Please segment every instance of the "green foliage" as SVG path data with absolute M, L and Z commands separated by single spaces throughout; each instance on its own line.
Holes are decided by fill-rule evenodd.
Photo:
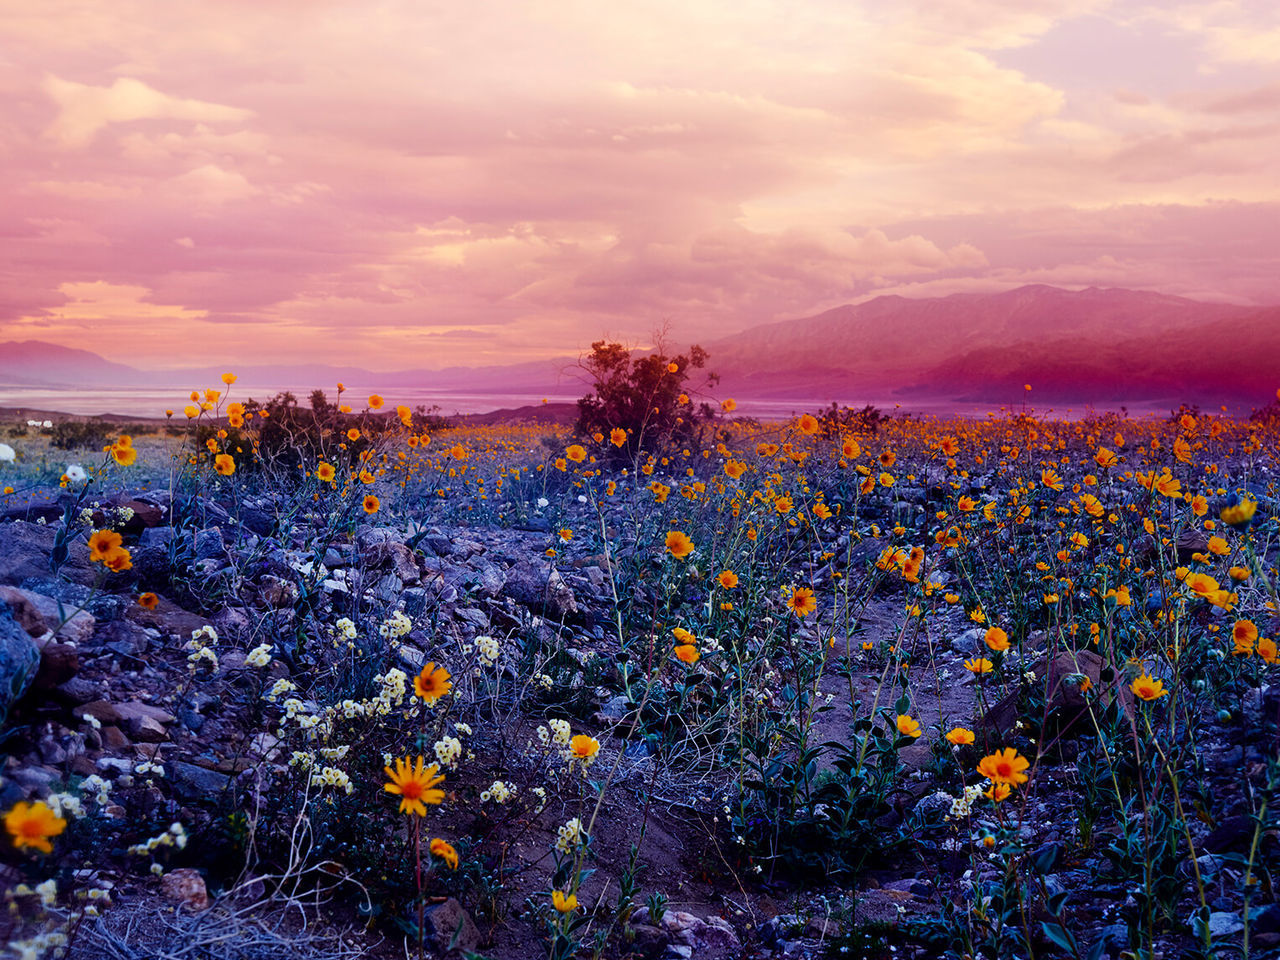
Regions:
M 592 343 L 592 352 L 580 363 L 593 391 L 579 400 L 576 430 L 581 435 L 600 433 L 607 438 L 614 429 L 623 429 L 628 436 L 622 447 L 610 446 L 621 455 L 631 458 L 638 450 L 657 451 L 679 446 L 696 446 L 715 417 L 715 410 L 708 402 L 694 403 L 689 380 L 692 373 L 705 367 L 709 354 L 699 346 L 692 346 L 686 354 L 670 355 L 661 345 L 652 353 L 638 357 L 621 344 L 602 340 Z M 706 386 L 719 382 L 715 374 L 707 374 Z

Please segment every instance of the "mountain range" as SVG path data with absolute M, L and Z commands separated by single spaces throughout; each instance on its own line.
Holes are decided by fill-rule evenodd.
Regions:
M 1031 284 L 999 293 L 968 293 L 921 299 L 885 296 L 828 310 L 815 316 L 754 326 L 729 336 L 702 343 L 722 381 L 716 393 L 741 398 L 820 400 L 856 404 L 869 397 L 900 399 L 904 406 L 924 398 L 999 403 L 1020 401 L 1025 383 L 1032 383 L 1037 402 L 1266 402 L 1280 384 L 1280 306 L 1257 307 L 1205 302 L 1152 292 L 1113 288 L 1074 290 Z M 236 372 L 245 382 L 294 385 L 301 390 L 341 382 L 390 389 L 398 387 L 469 393 L 525 394 L 582 392 L 572 372 L 575 358 L 500 366 L 380 372 L 335 365 L 236 365 Z M 84 350 L 37 341 L 0 343 L 0 385 L 57 387 L 200 386 L 216 381 L 223 368 L 140 371 Z

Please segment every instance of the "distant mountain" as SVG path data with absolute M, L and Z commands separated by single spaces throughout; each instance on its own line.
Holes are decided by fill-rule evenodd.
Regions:
M 1021 397 L 1023 383 L 1032 383 L 1036 398 L 1081 401 L 1177 398 L 1192 400 L 1263 398 L 1280 385 L 1280 308 L 1263 308 L 1203 302 L 1156 293 L 1113 288 L 1072 291 L 1044 285 L 1030 285 L 994 294 L 960 294 L 923 300 L 889 296 L 834 309 L 812 317 L 760 325 L 705 345 L 726 389 L 743 396 L 803 397 L 842 400 L 868 396 L 935 397 L 1001 402 Z
M 721 376 L 720 394 L 741 398 L 853 403 L 896 398 L 907 404 L 922 399 L 1004 403 L 1022 400 L 1024 383 L 1032 383 L 1035 402 L 1163 401 L 1264 403 L 1280 385 L 1280 307 L 1253 307 L 1203 302 L 1151 292 L 1111 288 L 1074 291 L 1043 285 L 1030 285 L 1002 292 L 917 299 L 885 296 L 804 318 L 759 325 L 702 345 L 709 351 L 709 367 Z M 234 368 L 250 396 L 285 387 L 306 393 L 317 387 L 332 395 L 338 381 L 356 390 L 433 389 L 457 399 L 469 395 L 583 393 L 573 357 L 508 365 L 377 372 L 350 366 L 310 364 L 264 364 Z M 141 372 L 85 351 L 36 341 L 0 343 L 0 385 L 87 387 L 173 386 L 187 390 L 216 383 L 224 367 Z
M 119 385 L 137 381 L 140 371 L 125 365 L 111 362 L 90 351 L 62 346 L 42 341 L 29 340 L 0 342 L 0 383 L 25 386 L 40 385 L 75 387 Z

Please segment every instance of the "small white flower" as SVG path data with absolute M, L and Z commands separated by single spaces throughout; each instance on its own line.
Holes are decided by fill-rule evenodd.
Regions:
M 78 464 L 70 464 L 66 467 L 65 474 L 68 480 L 72 482 L 80 482 L 87 479 L 87 474 L 83 467 Z
M 262 644 L 250 652 L 245 659 L 246 664 L 257 667 L 266 667 L 271 663 L 272 657 L 272 644 Z
M 537 499 L 537 505 L 539 509 L 546 508 L 549 504 L 549 500 L 545 497 Z

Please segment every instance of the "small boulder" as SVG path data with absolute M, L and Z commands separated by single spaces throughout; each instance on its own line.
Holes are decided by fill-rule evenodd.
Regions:
M 205 882 L 199 871 L 189 868 L 177 868 L 163 875 L 161 879 L 161 894 L 168 901 L 179 905 L 190 912 L 201 912 L 209 907 L 209 899 Z

